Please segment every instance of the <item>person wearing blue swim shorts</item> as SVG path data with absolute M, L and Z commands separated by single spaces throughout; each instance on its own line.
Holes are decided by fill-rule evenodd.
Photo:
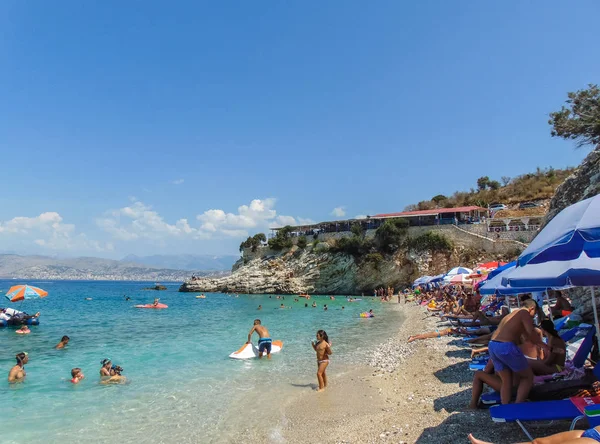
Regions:
M 576 430 L 559 433 L 542 438 L 538 438 L 531 442 L 523 443 L 521 444 L 593 444 L 600 443 L 600 427 L 584 430 Z M 474 437 L 471 433 L 468 438 L 472 444 L 492 444 L 492 443 L 480 440 Z
M 547 345 L 543 343 L 542 339 L 535 331 L 533 320 L 538 308 L 536 302 L 530 299 L 523 302 L 522 308 L 514 311 L 503 319 L 492 336 L 488 346 L 489 355 L 495 370 L 501 380 L 501 388 L 500 392 L 502 405 L 510 403 L 514 378 L 518 378 L 516 403 L 524 402 L 527 398 L 533 384 L 533 371 L 529 366 L 526 358 L 517 345 L 523 336 L 531 342 L 549 353 Z
M 271 359 L 271 349 L 272 341 L 270 337 L 268 329 L 262 325 L 260 319 L 255 319 L 254 324 L 248 335 L 247 343 L 251 345 L 251 338 L 252 334 L 256 332 L 259 336 L 258 348 L 259 354 L 259 359 L 262 358 L 264 352 L 266 352 L 268 359 Z

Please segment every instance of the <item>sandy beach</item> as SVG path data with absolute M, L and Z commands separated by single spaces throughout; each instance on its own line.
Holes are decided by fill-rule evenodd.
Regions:
M 397 304 L 396 309 L 402 311 L 405 319 L 389 341 L 377 347 L 366 365 L 340 371 L 340 365 L 330 365 L 330 386 L 325 393 L 314 393 L 314 387 L 307 387 L 305 393 L 281 406 L 281 417 L 278 425 L 268 433 L 255 430 L 238 437 L 248 442 L 325 443 L 413 443 L 431 444 L 468 442 L 467 435 L 472 432 L 479 438 L 498 443 L 511 443 L 524 441 L 525 436 L 516 424 L 498 424 L 492 422 L 487 410 L 472 411 L 467 409 L 471 393 L 472 372 L 468 370 L 469 350 L 459 346 L 456 338 L 438 338 L 406 344 L 409 335 L 435 329 L 439 321 L 427 316 L 422 308 L 412 305 Z M 534 436 L 538 437 L 569 429 L 567 422 L 556 422 L 551 426 L 530 427 Z

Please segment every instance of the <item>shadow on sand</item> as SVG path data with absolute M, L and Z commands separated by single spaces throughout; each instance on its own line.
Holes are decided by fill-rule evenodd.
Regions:
M 469 362 L 464 362 L 456 363 L 444 368 L 437 371 L 433 374 L 443 383 L 456 383 L 460 384 L 471 383 L 473 379 L 473 374 L 468 369 Z

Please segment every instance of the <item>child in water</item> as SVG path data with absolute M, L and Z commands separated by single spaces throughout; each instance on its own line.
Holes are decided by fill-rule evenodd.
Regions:
M 80 368 L 73 368 L 71 371 L 72 378 L 70 382 L 74 384 L 78 384 L 79 382 L 85 378 L 85 377 Z
M 326 369 L 329 363 L 329 358 L 332 353 L 331 346 L 327 334 L 324 330 L 319 330 L 316 334 L 317 342 L 313 341 L 311 344 L 316 353 L 318 369 L 317 372 L 317 376 L 319 387 L 318 392 L 324 391 L 327 386 L 327 380 Z

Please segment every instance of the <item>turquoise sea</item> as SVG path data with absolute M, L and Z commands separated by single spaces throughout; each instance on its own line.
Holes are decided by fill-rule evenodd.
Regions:
M 208 294 L 206 299 L 195 299 L 196 294 L 177 292 L 179 284 L 167 284 L 168 291 L 142 291 L 152 283 L 130 282 L 41 282 L 27 282 L 47 290 L 49 297 L 11 304 L 2 296 L 0 306 L 15 308 L 30 313 L 41 312 L 40 325 L 31 327 L 32 334 L 24 336 L 16 335 L 14 327 L 0 328 L 0 369 L 4 383 L 0 382 L 0 441 L 4 443 L 80 442 L 221 442 L 251 426 L 270 428 L 269 433 L 277 440 L 276 424 L 281 420 L 281 406 L 292 397 L 310 390 L 316 382 L 314 352 L 309 344 L 318 329 L 326 329 L 333 344 L 334 355 L 328 372 L 331 376 L 350 368 L 375 346 L 395 332 L 400 321 L 398 312 L 372 298 L 349 304 L 344 297 L 313 297 L 305 309 L 305 299 L 295 302 L 293 295 L 279 301 L 276 296 Z M 268 360 L 236 361 L 227 357 L 243 345 L 253 321 L 258 316 L 268 328 L 273 338 L 284 341 L 283 351 Z M 129 382 L 125 385 L 106 386 L 98 384 L 100 362 L 104 357 L 123 367 Z M 30 356 L 25 383 L 9 385 L 5 378 L 15 362 L 14 355 L 25 350 Z M 170 308 L 163 310 L 134 309 L 132 305 L 151 303 L 156 296 Z M 72 367 L 81 367 L 87 378 L 79 386 L 68 383 Z M 65 350 L 54 350 L 55 346 L 66 333 L 72 340 Z M 376 319 L 360 319 L 358 313 L 374 308 Z M 2 294 L 16 281 L 0 281 Z M 278 309 L 282 302 L 291 309 Z M 309 307 L 314 300 L 319 308 Z

